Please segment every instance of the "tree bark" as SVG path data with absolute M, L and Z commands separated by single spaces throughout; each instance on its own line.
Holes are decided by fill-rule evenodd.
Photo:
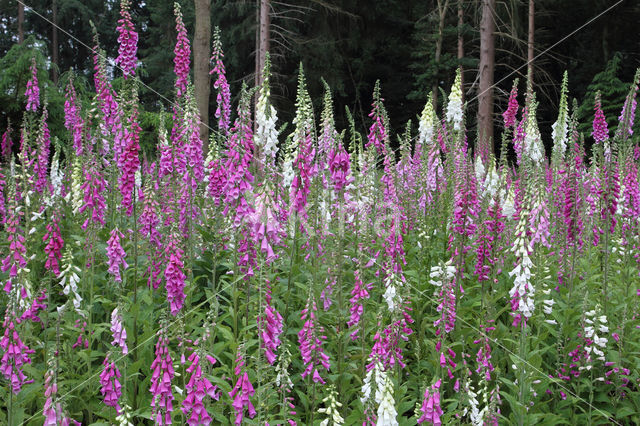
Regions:
M 529 0 L 528 25 L 528 46 L 527 69 L 527 88 L 530 93 L 534 92 L 533 91 L 533 71 L 534 49 L 534 11 L 535 13 L 534 4 L 534 0 Z
M 18 18 L 17 22 L 18 28 L 18 44 L 22 44 L 24 40 L 24 7 L 23 3 L 19 2 L 18 3 Z
M 58 81 L 59 57 L 58 34 L 57 25 L 58 25 L 57 18 L 57 0 L 52 0 L 52 42 L 51 46 L 52 50 L 52 79 L 53 83 L 57 85 Z
M 495 0 L 482 0 L 482 16 L 480 26 L 480 57 L 479 74 L 479 102 L 477 118 L 478 123 L 479 141 L 482 146 L 488 150 L 490 141 L 493 139 L 493 93 L 494 71 L 495 54 L 494 33 L 495 28 L 494 15 Z M 496 147 L 494 142 L 494 153 Z
M 458 0 L 458 35 L 457 56 L 459 64 L 464 57 L 464 42 L 463 31 L 464 19 L 463 4 L 463 0 Z M 461 72 L 461 78 L 462 100 L 463 105 L 464 103 L 465 92 L 464 89 L 464 72 L 462 65 L 459 65 Z
M 195 97 L 201 119 L 200 130 L 200 135 L 203 142 L 203 150 L 205 156 L 208 149 L 209 130 L 208 125 L 209 112 L 210 80 L 209 68 L 210 52 L 209 48 L 211 37 L 211 0 L 194 0 L 195 4 L 195 26 L 194 49 L 194 77 Z
M 259 19 L 257 31 L 258 49 L 256 59 L 256 86 L 260 86 L 263 81 L 262 71 L 266 62 L 266 55 L 269 49 L 270 43 L 270 0 L 259 0 Z
M 438 100 L 439 66 L 441 57 L 443 41 L 443 36 L 446 14 L 449 3 L 449 0 L 445 0 L 444 6 L 442 3 L 442 0 L 437 1 L 439 15 L 438 36 L 436 43 L 435 59 L 436 69 L 436 79 L 432 87 L 433 101 L 434 110 L 437 110 Z

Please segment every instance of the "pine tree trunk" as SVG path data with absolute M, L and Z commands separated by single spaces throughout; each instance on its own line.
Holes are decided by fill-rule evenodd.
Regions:
M 57 27 L 58 23 L 57 18 L 57 0 L 52 0 L 52 41 L 51 45 L 52 51 L 52 81 L 57 85 L 58 81 L 59 59 L 58 32 Z
M 459 64 L 464 57 L 464 44 L 463 29 L 464 21 L 463 0 L 458 0 L 458 35 L 457 56 Z M 461 72 L 462 103 L 464 104 L 465 91 L 464 93 L 464 72 L 462 65 L 459 65 Z
M 256 85 L 259 86 L 262 84 L 262 71 L 266 62 L 266 55 L 269 49 L 270 43 L 270 0 L 259 0 L 260 4 L 259 14 L 258 37 L 258 49 L 256 67 L 257 78 L 256 79 Z
M 195 4 L 195 26 L 194 49 L 194 75 L 195 97 L 201 119 L 200 130 L 200 135 L 203 141 L 203 151 L 206 156 L 208 148 L 209 131 L 208 124 L 209 113 L 210 81 L 209 69 L 210 51 L 209 49 L 211 37 L 211 19 L 210 14 L 211 0 L 194 0 Z
M 22 44 L 24 40 L 24 7 L 23 3 L 19 2 L 18 5 L 18 18 L 17 22 L 18 28 L 18 44 Z
M 437 72 L 435 81 L 432 88 L 434 109 L 437 109 L 438 103 L 438 85 L 439 77 L 439 66 L 441 57 L 443 41 L 443 36 L 446 14 L 449 2 L 449 0 L 444 1 L 446 2 L 442 6 L 442 1 L 438 0 L 439 23 L 438 30 L 438 37 L 436 41 L 435 62 Z
M 494 33 L 495 26 L 494 21 L 494 14 L 495 0 L 482 0 L 482 16 L 480 26 L 480 57 L 479 74 L 479 102 L 477 119 L 478 123 L 479 141 L 482 147 L 488 149 L 484 152 L 488 152 L 489 144 L 493 137 L 493 93 L 494 71 L 495 54 Z M 494 153 L 496 147 L 494 142 Z
M 528 25 L 529 25 L 528 32 L 528 47 L 527 70 L 527 85 L 528 91 L 533 92 L 533 71 L 534 49 L 534 0 L 529 0 Z

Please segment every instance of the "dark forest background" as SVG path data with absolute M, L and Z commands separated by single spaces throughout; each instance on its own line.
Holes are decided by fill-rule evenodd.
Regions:
M 393 132 L 402 133 L 408 120 L 415 120 L 433 87 L 449 92 L 457 66 L 462 65 L 470 139 L 475 138 L 475 113 L 477 105 L 481 9 L 481 0 L 271 0 L 270 45 L 273 99 L 281 122 L 292 120 L 299 64 L 303 63 L 310 93 L 319 112 L 324 78 L 333 90 L 337 126 L 347 128 L 346 107 L 350 108 L 361 131 L 367 128 L 372 92 L 376 79 L 380 81 Z M 31 58 L 35 49 L 40 67 L 40 77 L 50 102 L 52 118 L 60 124 L 51 126 L 53 133 L 62 130 L 63 89 L 72 69 L 77 84 L 88 94 L 91 87 L 93 66 L 89 46 L 93 45 L 90 21 L 97 27 L 101 44 L 111 59 L 117 56 L 117 34 L 115 30 L 119 16 L 119 2 L 112 0 L 25 0 L 24 16 L 19 18 L 19 1 L 0 0 L 0 127 L 5 128 L 8 119 L 19 124 L 25 101 L 23 95 Z M 593 96 L 596 90 L 602 91 L 605 113 L 614 125 L 636 68 L 640 66 L 640 1 L 625 0 L 611 10 L 534 61 L 534 89 L 540 102 L 538 117 L 545 144 L 550 144 L 551 123 L 555 121 L 563 71 L 568 70 L 570 96 L 578 100 L 586 136 L 592 117 Z M 142 124 L 151 145 L 153 136 L 153 113 L 166 108 L 173 97 L 173 49 L 175 42 L 173 1 L 132 1 L 132 12 L 139 34 L 140 77 L 153 91 L 141 87 Z M 495 1 L 495 67 L 494 118 L 497 138 L 501 117 L 514 77 L 520 77 L 520 93 L 524 93 L 527 67 L 528 0 Z M 243 80 L 251 85 L 255 82 L 256 29 L 260 0 L 210 0 L 211 24 L 221 29 L 227 71 L 235 106 Z M 535 0 L 535 55 L 539 54 L 617 2 L 609 0 Z M 182 0 L 181 4 L 187 26 L 193 41 L 195 19 L 194 1 Z M 68 34 L 59 30 L 55 36 L 53 26 L 38 14 L 57 22 Z M 215 94 L 212 90 L 209 111 L 215 111 Z M 463 55 L 458 54 L 458 38 L 462 39 Z M 437 44 L 441 42 L 441 55 L 436 56 Z M 24 34 L 19 34 L 19 20 Z

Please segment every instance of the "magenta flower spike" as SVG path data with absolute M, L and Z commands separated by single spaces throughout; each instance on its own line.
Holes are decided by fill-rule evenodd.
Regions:
M 598 92 L 596 95 L 594 110 L 595 112 L 593 123 L 593 130 L 592 135 L 594 138 L 596 144 L 604 142 L 609 139 L 608 130 L 608 126 L 604 114 L 602 110 L 601 105 L 600 93 Z
M 185 298 L 184 288 L 186 276 L 183 271 L 184 265 L 182 259 L 184 251 L 178 245 L 175 237 L 171 237 L 165 249 L 166 266 L 164 272 L 166 284 L 167 297 L 172 315 L 175 317 L 182 308 Z
M 114 228 L 110 234 L 111 236 L 107 243 L 107 253 L 109 265 L 108 272 L 114 275 L 114 279 L 117 283 L 122 281 L 120 273 L 120 267 L 121 265 L 124 271 L 128 266 L 125 260 L 126 254 L 120 243 L 120 239 L 124 237 L 118 228 Z
M 2 157 L 6 160 L 8 160 L 12 152 L 13 143 L 11 139 L 11 131 L 12 131 L 10 123 L 9 123 L 6 130 L 2 135 L 2 138 L 0 148 L 0 153 Z
M 23 385 L 34 382 L 28 379 L 23 371 L 24 364 L 31 364 L 30 354 L 36 353 L 21 341 L 16 325 L 19 321 L 12 312 L 7 311 L 3 324 L 4 332 L 2 339 L 0 341 L 0 347 L 2 350 L 2 357 L 0 360 L 0 372 L 9 383 L 13 393 L 17 395 L 21 390 Z
M 155 350 L 155 358 L 151 365 L 152 374 L 150 391 L 152 395 L 151 406 L 153 419 L 157 425 L 168 425 L 172 424 L 171 416 L 173 411 L 173 404 L 172 381 L 175 375 L 171 357 L 169 351 L 167 338 L 162 331 L 158 339 Z
M 235 417 L 234 424 L 238 425 L 242 424 L 245 409 L 247 410 L 250 418 L 252 418 L 257 414 L 255 409 L 249 398 L 254 395 L 255 391 L 249 379 L 247 371 L 242 372 L 243 361 L 240 361 L 237 365 L 235 373 L 236 373 L 237 379 L 235 386 L 229 394 L 230 398 L 233 400 L 232 407 L 235 412 Z
M 121 410 L 119 403 L 119 399 L 122 394 L 120 380 L 121 374 L 114 362 L 109 360 L 109 355 L 107 355 L 103 363 L 104 368 L 100 375 L 100 384 L 101 386 L 100 391 L 104 398 L 105 405 L 115 408 L 119 414 Z
M 191 51 L 186 29 L 184 24 L 180 6 L 177 2 L 174 5 L 174 11 L 176 19 L 176 25 L 177 39 L 174 51 L 175 56 L 174 61 L 174 72 L 176 76 L 175 86 L 177 91 L 177 96 L 181 97 L 186 91 L 189 78 L 190 60 Z
M 119 47 L 118 51 L 119 55 L 116 59 L 116 63 L 121 67 L 125 79 L 135 74 L 135 69 L 137 66 L 137 56 L 136 58 L 138 35 L 133 24 L 130 12 L 130 4 L 129 0 L 121 0 L 121 8 L 120 13 L 121 17 L 118 21 L 117 30 L 119 34 L 118 39 Z
M 258 318 L 258 320 L 261 330 L 261 345 L 265 351 L 265 356 L 268 362 L 273 365 L 275 361 L 276 357 L 275 353 L 281 342 L 280 337 L 283 331 L 283 319 L 281 315 L 271 303 L 271 290 L 268 286 L 266 294 L 266 303 L 264 315 Z
M 191 426 L 206 425 L 211 424 L 212 419 L 205 406 L 204 399 L 207 396 L 215 400 L 219 399 L 220 395 L 217 388 L 203 375 L 200 363 L 200 357 L 195 349 L 187 359 L 192 364 L 185 370 L 190 375 L 189 380 L 186 385 L 186 397 L 182 403 L 182 411 L 187 417 L 187 424 Z M 215 358 L 207 356 L 208 361 L 213 365 L 215 362 Z
M 441 418 L 443 411 L 441 407 L 440 392 L 441 381 L 439 378 L 431 387 L 426 389 L 421 410 L 422 414 L 418 421 L 419 424 L 427 423 L 436 426 L 442 425 Z
M 317 325 L 316 313 L 317 309 L 315 301 L 308 300 L 305 308 L 302 312 L 301 319 L 305 321 L 303 327 L 298 334 L 299 346 L 301 355 L 305 368 L 302 374 L 302 379 L 311 374 L 313 382 L 321 384 L 325 384 L 324 380 L 319 373 L 318 368 L 322 367 L 328 372 L 330 368 L 329 358 L 324 352 L 322 345 L 326 338 L 323 327 Z
M 122 198 L 122 205 L 126 210 L 126 215 L 131 216 L 133 211 L 133 205 L 136 197 L 135 192 L 135 175 L 140 167 L 139 153 L 140 149 L 139 141 L 141 129 L 137 121 L 138 114 L 137 105 L 134 106 L 128 121 L 129 126 L 124 128 L 123 134 L 124 138 L 123 150 L 121 160 L 121 173 L 119 181 L 119 187 Z
M 30 69 L 32 75 L 31 78 L 27 83 L 25 94 L 27 98 L 27 103 L 26 110 L 36 112 L 36 111 L 40 105 L 40 95 L 38 82 L 37 75 L 37 69 L 36 65 L 35 58 L 32 58 Z
M 4 289 L 8 294 L 12 288 L 12 279 L 18 276 L 18 270 L 27 267 L 25 240 L 25 238 L 19 226 L 21 219 L 24 213 L 17 207 L 15 192 L 10 188 L 7 213 L 5 225 L 5 230 L 7 235 L 7 240 L 9 244 L 9 253 L 2 261 L 0 268 L 3 272 L 9 272 L 9 279 L 5 284 Z
M 508 102 L 507 108 L 502 115 L 504 123 L 505 128 L 513 127 L 516 123 L 516 117 L 519 107 L 517 99 L 518 92 L 517 87 L 518 80 L 516 79 L 511 90 Z
M 90 161 L 84 172 L 84 180 L 81 186 L 83 193 L 83 203 L 78 210 L 80 214 L 88 210 L 88 214 L 86 219 L 81 228 L 85 229 L 92 223 L 97 226 L 105 224 L 105 218 L 106 202 L 103 193 L 105 192 L 107 183 L 104 178 L 99 168 L 94 161 Z
M 62 258 L 62 254 L 61 251 L 64 245 L 64 241 L 61 235 L 56 215 L 54 214 L 50 223 L 46 225 L 47 231 L 43 237 L 43 241 L 47 241 L 47 245 L 45 247 L 45 252 L 47 255 L 47 259 L 45 263 L 45 268 L 53 272 L 57 277 L 60 273 L 59 262 Z
M 66 89 L 64 109 L 65 115 L 65 127 L 71 132 L 73 140 L 73 144 L 76 155 L 81 156 L 83 153 L 83 140 L 84 122 L 80 113 L 81 109 L 78 103 L 76 92 L 73 85 L 73 81 L 71 78 Z

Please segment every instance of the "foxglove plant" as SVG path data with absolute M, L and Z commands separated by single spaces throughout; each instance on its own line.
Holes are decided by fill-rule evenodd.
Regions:
M 0 372 L 9 383 L 11 391 L 17 395 L 25 384 L 34 382 L 28 379 L 23 370 L 25 364 L 31 364 L 31 360 L 30 356 L 36 352 L 30 349 L 22 340 L 16 326 L 20 322 L 16 315 L 16 309 L 15 302 L 10 302 L 6 312 L 3 324 L 4 331 L 2 339 L 0 339 L 0 347 L 2 350 L 2 357 L 0 360 Z M 18 292 L 14 290 L 11 295 L 14 300 Z
M 60 285 L 63 289 L 63 294 L 67 296 L 80 316 L 84 316 L 84 313 L 80 310 L 82 298 L 79 294 L 78 284 L 80 280 L 79 276 L 80 272 L 80 268 L 73 264 L 73 259 L 72 250 L 68 244 L 62 259 L 62 268 L 58 276 L 60 280 Z
M 122 198 L 122 205 L 126 210 L 126 215 L 131 216 L 133 211 L 133 206 L 136 197 L 135 190 L 135 174 L 138 172 L 140 165 L 139 153 L 140 149 L 139 140 L 141 129 L 137 121 L 138 112 L 137 109 L 137 103 L 134 101 L 132 112 L 128 120 L 128 127 L 125 127 L 123 135 L 124 141 L 121 163 L 121 173 L 119 181 L 119 187 Z
M 116 282 L 121 282 L 122 280 L 120 273 L 120 266 L 124 271 L 129 266 L 124 259 L 126 254 L 120 243 L 120 241 L 124 236 L 116 226 L 110 233 L 110 237 L 107 243 L 107 253 L 109 265 L 108 272 L 112 274 Z
M 116 62 L 121 68 L 125 79 L 129 77 L 134 76 L 137 65 L 137 60 L 136 56 L 137 48 L 138 35 L 133 24 L 130 11 L 130 4 L 129 0 L 121 0 L 120 9 L 120 15 L 121 17 L 118 21 L 117 31 L 119 34 L 118 39 L 119 47 Z
M 73 140 L 73 146 L 77 156 L 81 156 L 83 153 L 83 133 L 85 124 L 81 114 L 81 109 L 78 103 L 76 92 L 73 83 L 73 79 L 70 79 L 66 89 L 64 109 L 65 115 L 65 127 L 71 132 Z
M 351 305 L 350 310 L 350 318 L 347 323 L 347 325 L 350 329 L 354 329 L 350 336 L 352 340 L 357 340 L 360 329 L 359 326 L 364 309 L 364 300 L 369 299 L 371 288 L 372 290 L 373 283 L 364 284 L 360 276 L 361 274 L 360 268 L 354 271 L 354 288 L 351 293 L 352 296 L 350 300 Z
M 63 256 L 61 251 L 64 245 L 64 241 L 61 235 L 57 217 L 54 213 L 50 223 L 46 225 L 47 231 L 42 240 L 48 242 L 44 250 L 47 255 L 47 259 L 45 263 L 45 268 L 53 272 L 57 277 L 60 273 L 59 262 Z
M 277 113 L 274 107 L 269 103 L 270 92 L 269 81 L 270 65 L 268 58 L 263 71 L 263 82 L 259 92 L 255 113 L 255 125 L 256 131 L 254 135 L 254 145 L 259 156 L 257 159 L 261 168 L 265 169 L 264 172 L 270 175 L 275 172 L 275 160 L 278 150 L 278 132 L 276 128 L 277 117 Z
M 21 207 L 17 206 L 14 180 L 12 179 L 9 184 L 7 217 L 5 223 L 5 230 L 8 235 L 7 240 L 9 244 L 9 253 L 2 261 L 0 268 L 3 272 L 9 272 L 9 278 L 5 284 L 4 289 L 8 294 L 11 290 L 13 285 L 12 282 L 18 275 L 19 271 L 25 269 L 27 265 L 25 241 L 25 237 L 20 227 L 21 217 L 23 214 Z
M 252 418 L 257 414 L 255 409 L 249 398 L 254 395 L 255 391 L 249 379 L 248 374 L 245 370 L 243 357 L 239 352 L 236 361 L 236 365 L 234 372 L 237 380 L 231 392 L 228 393 L 230 397 L 233 401 L 232 406 L 235 412 L 235 417 L 234 424 L 238 425 L 242 424 L 245 409 L 246 409 L 250 418 Z
M 176 76 L 175 88 L 176 88 L 178 98 L 179 97 L 186 93 L 187 85 L 189 80 L 190 60 L 191 51 L 186 29 L 183 20 L 181 9 L 179 3 L 175 2 L 174 5 L 174 11 L 176 23 L 177 40 L 174 50 L 174 72 Z
M 126 342 L 127 334 L 123 324 L 122 314 L 118 310 L 118 306 L 112 311 L 111 318 L 111 331 L 113 339 L 111 343 L 113 347 L 117 345 L 121 347 L 123 356 L 128 354 L 128 348 Z
M 27 83 L 25 94 L 27 101 L 26 110 L 29 111 L 36 112 L 40 105 L 40 95 L 38 82 L 37 75 L 37 68 L 35 58 L 32 58 L 30 69 L 31 73 L 31 79 Z
M 516 254 L 517 260 L 514 269 L 509 272 L 509 276 L 514 277 L 514 285 L 510 291 L 511 303 L 514 318 L 513 325 L 518 326 L 522 320 L 522 314 L 525 318 L 525 323 L 532 316 L 534 308 L 534 288 L 531 279 L 533 275 L 531 271 L 533 264 L 530 258 L 530 252 L 531 248 L 527 234 L 529 213 L 524 206 L 519 213 L 519 220 L 515 232 L 516 238 L 511 249 Z
M 320 422 L 320 426 L 328 426 L 331 421 L 331 425 L 335 426 L 339 426 L 343 425 L 345 420 L 339 413 L 339 409 L 343 404 L 337 400 L 338 395 L 333 386 L 329 386 L 328 394 L 322 401 L 326 406 L 318 409 L 318 412 L 327 416 L 324 420 Z
M 561 94 L 559 106 L 558 117 L 556 121 L 552 126 L 553 145 L 552 158 L 553 163 L 558 167 L 562 161 L 564 157 L 568 140 L 568 127 L 569 123 L 568 100 L 568 76 L 567 71 L 564 72 L 561 88 Z
M 463 120 L 462 97 L 461 70 L 460 67 L 457 71 L 455 80 L 450 92 L 447 107 L 446 116 L 447 122 L 452 124 L 454 130 L 459 131 Z
M 185 298 L 184 288 L 186 276 L 183 271 L 184 265 L 182 258 L 184 253 L 178 244 L 176 236 L 171 236 L 166 246 L 165 250 L 166 266 L 164 272 L 166 286 L 167 298 L 172 316 L 176 316 L 182 308 Z
M 227 135 L 229 131 L 231 110 L 231 99 L 230 89 L 226 77 L 225 67 L 223 61 L 224 56 L 219 27 L 215 27 L 214 33 L 213 50 L 211 60 L 215 65 L 209 74 L 216 74 L 217 77 L 214 83 L 214 87 L 218 92 L 216 97 L 217 107 L 214 117 L 218 118 L 218 126 L 219 130 L 223 135 Z
M 202 369 L 200 365 L 200 355 L 195 347 L 187 360 L 191 363 L 185 371 L 190 375 L 189 380 L 186 385 L 186 396 L 182 403 L 182 412 L 188 417 L 187 424 L 191 426 L 195 426 L 203 424 L 208 425 L 212 420 L 204 404 L 204 398 L 208 396 L 213 399 L 218 400 L 220 396 L 216 386 L 212 385 L 210 381 L 205 377 L 203 377 Z M 217 361 L 211 356 L 206 356 L 207 359 L 212 365 Z
M 519 107 L 517 99 L 518 91 L 517 87 L 518 85 L 518 79 L 515 79 L 509 96 L 507 109 L 502 114 L 505 129 L 512 127 L 516 124 L 516 118 Z
M 48 112 L 46 101 L 43 108 L 43 112 L 40 123 L 40 128 L 38 134 L 38 156 L 35 168 L 37 179 L 35 187 L 36 192 L 41 193 L 43 192 L 48 183 L 47 180 L 48 175 L 47 173 L 50 151 L 50 142 L 51 144 L 49 128 L 47 122 Z
M 280 337 L 283 331 L 283 319 L 281 315 L 272 304 L 271 288 L 268 282 L 265 296 L 266 302 L 264 315 L 258 318 L 258 321 L 260 329 L 261 345 L 265 351 L 265 356 L 269 364 L 274 364 L 276 357 L 275 353 L 280 344 L 281 344 Z
M 110 360 L 110 356 L 108 353 L 103 362 L 104 368 L 100 375 L 100 384 L 101 386 L 100 391 L 104 398 L 105 405 L 115 408 L 118 414 L 122 411 L 119 403 L 119 399 L 122 395 L 122 391 L 120 382 L 121 374 L 114 362 Z
M 441 379 L 438 379 L 433 385 L 425 390 L 423 402 L 421 409 L 422 415 L 418 418 L 418 423 L 422 424 L 426 422 L 436 426 L 442 425 L 441 416 L 443 415 L 443 411 L 441 407 L 440 394 Z
M 11 157 L 13 143 L 11 139 L 11 124 L 9 120 L 5 131 L 2 135 L 2 138 L 0 148 L 0 153 L 2 157 L 8 162 L 10 155 Z
M 152 417 L 157 425 L 169 425 L 173 423 L 171 417 L 173 410 L 173 404 L 172 381 L 175 375 L 171 357 L 168 346 L 169 342 L 166 336 L 166 330 L 164 324 L 158 334 L 158 339 L 155 349 L 155 358 L 151 365 L 152 374 L 150 391 L 152 395 L 151 404 Z
M 605 118 L 601 105 L 600 92 L 596 93 L 594 109 L 595 113 L 593 123 L 593 130 L 592 135 L 596 144 L 606 143 L 609 138 L 608 129 L 608 125 Z
M 305 309 L 302 310 L 301 319 L 304 323 L 303 327 L 298 333 L 298 338 L 301 355 L 305 369 L 302 374 L 302 379 L 311 374 L 313 382 L 322 384 L 326 383 L 321 376 L 318 370 L 319 365 L 323 367 L 329 372 L 330 366 L 329 358 L 325 353 L 322 347 L 323 342 L 326 338 L 323 327 L 317 325 L 316 313 L 317 309 L 315 302 L 308 298 Z

